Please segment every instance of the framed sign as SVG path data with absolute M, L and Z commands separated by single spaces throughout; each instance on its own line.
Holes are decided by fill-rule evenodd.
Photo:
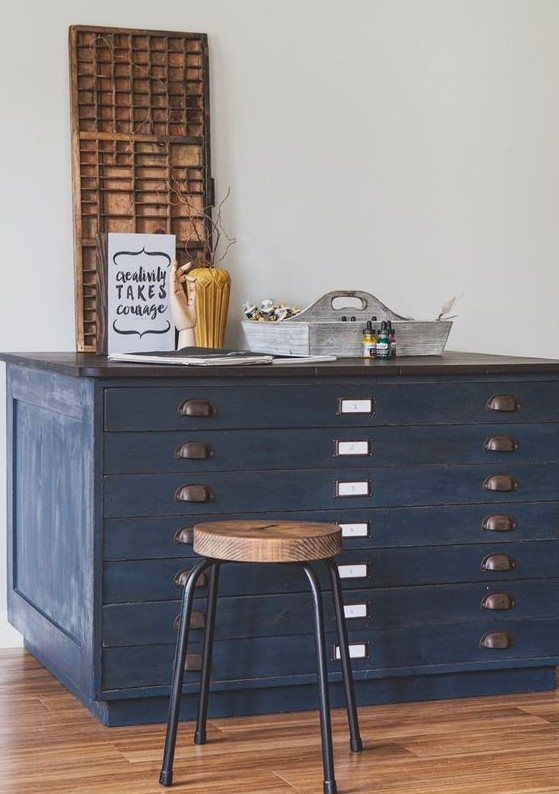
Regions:
M 99 286 L 98 305 L 102 309 L 96 350 L 107 354 L 150 351 L 166 351 L 175 349 L 175 330 L 169 300 L 171 266 L 175 256 L 176 239 L 174 235 L 160 234 L 142 234 L 108 233 L 100 247 Z

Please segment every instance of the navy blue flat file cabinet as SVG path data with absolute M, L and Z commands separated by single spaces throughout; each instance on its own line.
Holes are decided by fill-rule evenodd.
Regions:
M 459 353 L 382 362 L 351 360 L 315 364 L 206 368 L 121 364 L 93 354 L 2 354 L 7 366 L 8 452 L 9 619 L 25 638 L 25 646 L 107 726 L 165 720 L 182 584 L 194 561 L 190 537 L 195 522 L 269 517 L 340 523 L 345 547 L 339 560 L 359 704 L 552 689 L 559 656 L 559 362 Z M 232 715 L 315 708 L 314 650 L 305 585 L 297 568 L 232 564 L 223 569 L 218 608 L 211 703 L 212 714 Z M 203 583 L 195 604 L 184 688 L 183 716 L 191 719 L 196 700 L 205 607 Z M 332 613 L 326 613 L 334 706 L 343 704 Z

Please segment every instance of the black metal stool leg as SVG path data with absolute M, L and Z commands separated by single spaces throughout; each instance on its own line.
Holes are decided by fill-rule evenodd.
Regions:
M 315 630 L 315 637 L 317 664 L 317 674 L 319 693 L 324 779 L 323 789 L 325 794 L 336 794 L 337 790 L 334 771 L 333 753 L 328 686 L 327 662 L 322 605 L 322 599 L 319 582 L 312 568 L 306 564 L 302 565 L 310 584 L 313 599 Z
M 206 625 L 204 639 L 200 689 L 196 728 L 194 736 L 195 744 L 200 745 L 206 743 L 206 727 L 213 648 L 215 621 L 220 565 L 215 561 L 210 569 L 208 587 L 208 594 L 206 614 Z
M 350 747 L 353 752 L 361 751 L 363 747 L 359 729 L 349 647 L 347 628 L 343 606 L 341 582 L 337 565 L 333 559 L 328 559 L 324 561 L 329 570 L 331 579 L 333 600 L 335 613 L 344 687 L 350 736 Z
M 166 734 L 162 767 L 159 780 L 163 786 L 172 786 L 173 766 L 183 681 L 188 639 L 188 632 L 194 592 L 195 587 L 199 576 L 206 568 L 212 564 L 212 560 L 203 559 L 191 570 L 184 587 L 174 664 Z

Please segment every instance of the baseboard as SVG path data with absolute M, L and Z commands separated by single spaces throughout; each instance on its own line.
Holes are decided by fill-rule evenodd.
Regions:
M 0 612 L 0 649 L 15 648 L 23 647 L 23 637 L 8 623 L 7 612 Z

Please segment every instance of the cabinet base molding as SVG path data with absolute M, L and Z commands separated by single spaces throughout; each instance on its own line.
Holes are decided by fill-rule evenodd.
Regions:
M 488 670 L 415 676 L 398 676 L 355 681 L 357 703 L 361 706 L 519 693 L 548 691 L 556 688 L 556 666 Z M 210 692 L 209 718 L 316 710 L 316 683 L 302 685 L 220 690 Z M 104 726 L 113 727 L 166 722 L 169 700 L 167 695 L 101 701 L 84 699 L 82 692 L 74 689 L 70 682 L 53 670 L 51 671 L 91 712 Z M 181 720 L 190 721 L 195 719 L 198 697 L 197 693 L 184 693 L 181 702 Z M 330 686 L 331 708 L 345 708 L 345 703 L 342 682 L 335 682 Z M 48 662 L 36 648 L 26 642 L 25 648 L 49 669 Z

